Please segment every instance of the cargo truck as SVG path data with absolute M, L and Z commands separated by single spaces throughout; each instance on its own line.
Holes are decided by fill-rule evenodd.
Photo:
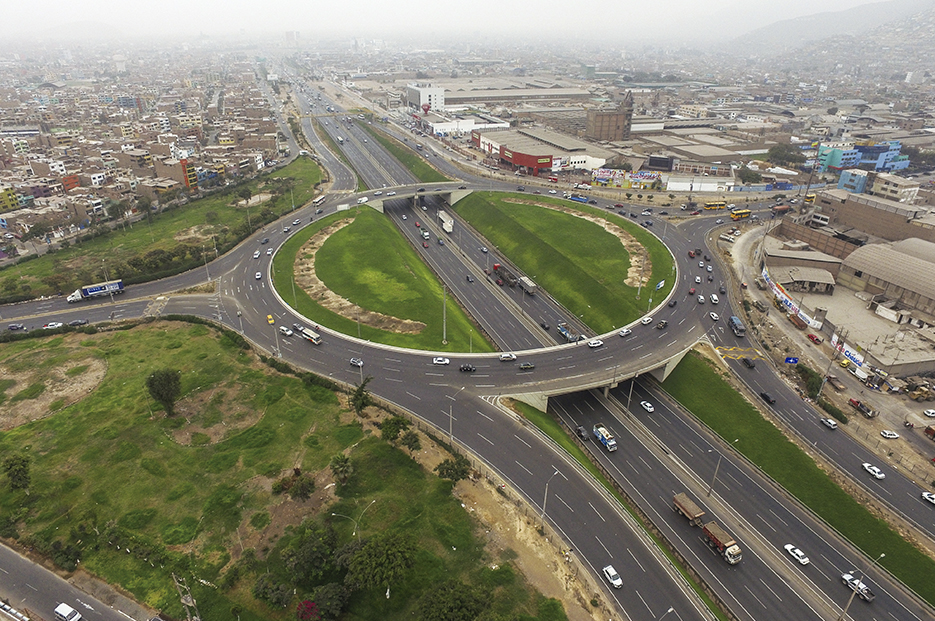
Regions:
M 873 418 L 877 416 L 878 412 L 865 403 L 853 398 L 849 399 L 849 404 L 856 409 L 862 413 L 865 417 L 869 418 Z
M 576 342 L 584 338 L 571 330 L 568 326 L 566 322 L 559 322 L 556 327 L 558 332 L 563 336 L 567 342 Z
M 518 279 L 518 283 L 521 289 L 523 289 L 527 294 L 531 295 L 535 295 L 537 289 L 537 285 L 530 278 L 523 276 Z
M 927 436 L 934 441 L 935 441 L 935 426 L 928 426 L 924 431 L 925 435 Z
M 602 423 L 598 423 L 593 426 L 592 430 L 596 438 L 604 445 L 608 452 L 612 452 L 617 450 L 617 446 L 615 438 L 606 427 L 604 427 Z
M 687 518 L 692 526 L 702 527 L 702 518 L 706 513 L 697 506 L 685 493 L 679 493 L 673 497 L 674 510 Z
M 845 389 L 845 385 L 834 375 L 827 375 L 827 381 L 834 389 L 838 391 L 842 391 Z
M 742 558 L 742 553 L 740 547 L 729 533 L 715 522 L 711 521 L 703 526 L 703 531 L 707 545 L 718 552 L 728 563 L 734 565 L 739 563 Z
M 439 210 L 438 216 L 441 222 L 442 228 L 445 232 L 449 234 L 453 232 L 453 218 L 444 211 Z
M 68 303 L 74 303 L 86 299 L 106 296 L 112 294 L 119 294 L 124 292 L 124 286 L 122 280 L 114 280 L 81 287 L 66 298 Z
M 518 281 L 517 277 L 509 270 L 504 266 L 496 262 L 493 267 L 494 271 L 498 276 L 502 280 L 511 287 L 515 287 Z

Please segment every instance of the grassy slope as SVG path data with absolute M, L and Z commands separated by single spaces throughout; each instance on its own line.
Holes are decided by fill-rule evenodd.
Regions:
M 740 438 L 735 447 L 781 485 L 872 558 L 883 552 L 887 553 L 881 564 L 930 603 L 935 603 L 935 562 L 908 543 L 882 520 L 878 519 L 837 485 L 801 450 L 768 421 L 745 399 L 719 378 L 709 362 L 695 355 L 685 357 L 662 386 L 684 406 L 724 438 Z
M 494 244 L 499 252 L 507 257 L 570 311 L 579 316 L 598 333 L 608 332 L 629 323 L 644 314 L 650 293 L 644 286 L 641 300 L 635 300 L 637 289 L 623 284 L 631 259 L 617 238 L 593 223 L 548 209 L 529 205 L 505 203 L 486 193 L 474 193 L 456 204 L 457 212 Z M 654 296 L 657 301 L 662 300 L 672 287 L 672 258 L 662 244 L 646 231 L 612 214 L 579 206 L 581 210 L 613 220 L 631 232 L 649 251 L 653 267 L 649 282 L 656 283 L 665 279 L 667 284 Z M 567 201 L 537 196 L 533 200 L 569 206 Z M 518 195 L 527 201 L 530 196 Z
M 359 125 L 369 132 L 371 136 L 385 148 L 411 172 L 418 179 L 423 182 L 442 182 L 451 180 L 428 164 L 425 158 L 404 147 L 394 139 L 368 125 Z
M 424 322 L 427 326 L 418 334 L 410 335 L 393 333 L 366 326 L 361 326 L 361 337 L 366 340 L 409 348 L 452 352 L 469 350 L 472 338 L 474 352 L 494 351 L 492 345 L 487 342 L 449 294 L 447 305 L 447 345 L 442 345 L 442 287 L 434 275 L 387 218 L 371 209 L 365 208 L 340 213 L 314 223 L 290 239 L 277 254 L 274 264 L 274 281 L 279 292 L 287 302 L 293 302 L 290 280 L 293 269 L 292 259 L 310 236 L 322 226 L 339 218 L 354 217 L 354 223 L 331 236 L 317 254 L 316 271 L 320 278 L 333 291 L 364 308 L 404 319 Z M 346 319 L 320 306 L 298 289 L 295 300 L 297 310 L 314 321 L 353 336 L 357 336 L 357 323 L 352 319 Z M 432 246 L 425 252 L 449 252 L 448 247 Z

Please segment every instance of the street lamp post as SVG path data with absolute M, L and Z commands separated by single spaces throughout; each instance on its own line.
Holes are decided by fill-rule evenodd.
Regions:
M 550 481 L 559 473 L 557 469 L 552 473 L 554 474 L 549 477 L 545 486 L 545 490 L 543 504 L 540 519 L 544 520 L 544 517 L 546 512 L 546 508 L 548 493 L 548 489 Z
M 364 509 L 361 513 L 356 520 L 349 516 L 343 514 L 332 512 L 331 515 L 333 516 L 342 517 L 351 520 L 354 524 L 354 531 L 352 532 L 352 536 L 356 535 L 358 539 L 358 542 L 360 542 L 360 535 L 358 531 L 358 526 L 360 519 L 362 519 L 363 515 L 369 507 L 377 501 L 374 498 Z
M 674 609 L 673 607 L 669 607 L 668 609 L 662 616 L 658 617 L 658 620 L 656 621 L 661 621 L 662 617 L 663 618 L 670 613 L 674 611 Z
M 709 489 L 706 495 L 710 497 L 714 487 L 723 455 L 722 453 L 719 453 L 719 457 Z M 736 439 L 730 444 L 734 444 L 740 440 Z M 714 449 L 712 449 L 707 452 L 710 452 Z
M 837 620 L 838 621 L 843 621 L 847 614 L 847 612 L 854 598 L 857 593 L 856 589 L 852 589 L 852 592 L 846 604 Z M 862 577 L 866 577 L 867 573 L 879 560 L 885 557 L 885 553 L 881 553 L 879 557 L 878 557 L 868 566 L 867 571 L 858 573 L 858 583 L 862 582 Z

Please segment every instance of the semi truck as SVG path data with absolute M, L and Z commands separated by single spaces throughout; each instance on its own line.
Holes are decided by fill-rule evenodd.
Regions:
M 123 293 L 125 287 L 121 279 L 84 286 L 78 289 L 66 298 L 68 303 L 74 303 L 82 300 L 110 295 Z
M 523 289 L 527 294 L 531 295 L 535 295 L 537 289 L 537 285 L 529 278 L 524 276 L 519 278 L 518 283 L 521 289 Z
M 556 327 L 558 332 L 563 336 L 567 342 L 576 342 L 584 338 L 571 330 L 566 322 L 559 322 Z
M 742 558 L 742 553 L 741 549 L 732 536 L 723 528 L 713 521 L 703 525 L 703 531 L 707 545 L 718 552 L 729 564 L 734 565 L 738 564 Z
M 511 287 L 515 287 L 518 281 L 517 277 L 509 270 L 504 266 L 496 262 L 493 267 L 493 268 L 498 277 Z
M 849 404 L 863 414 L 866 418 L 873 418 L 877 416 L 878 412 L 872 408 L 867 404 L 853 398 L 849 399 Z
M 454 221 L 452 217 L 448 215 L 445 211 L 440 210 L 438 213 L 438 216 L 441 222 L 442 228 L 446 233 L 451 234 L 453 231 L 453 227 Z
M 692 526 L 696 526 L 701 527 L 703 523 L 702 518 L 706 513 L 684 493 L 679 493 L 674 496 L 673 500 L 674 510 L 687 518 Z
M 608 452 L 612 452 L 617 450 L 617 446 L 615 438 L 605 426 L 601 423 L 598 423 L 593 426 L 592 431 L 597 439 L 604 445 Z

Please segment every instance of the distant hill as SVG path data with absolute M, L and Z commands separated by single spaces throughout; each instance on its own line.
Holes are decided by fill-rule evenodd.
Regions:
M 836 37 L 861 35 L 891 23 L 909 19 L 935 7 L 935 0 L 889 0 L 881 3 L 868 4 L 837 12 L 829 12 L 775 22 L 747 33 L 728 42 L 725 47 L 734 52 L 751 52 L 758 56 L 790 52 L 810 44 Z

